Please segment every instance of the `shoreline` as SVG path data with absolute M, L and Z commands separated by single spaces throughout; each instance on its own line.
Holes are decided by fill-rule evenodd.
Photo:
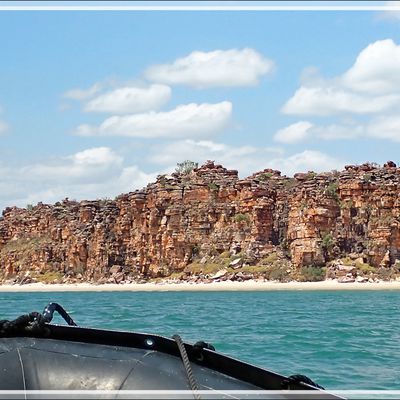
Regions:
M 371 282 L 361 283 L 357 282 L 345 283 L 340 283 L 334 280 L 330 280 L 317 282 L 290 282 L 284 283 L 269 281 L 261 281 L 250 280 L 242 282 L 237 282 L 229 281 L 206 283 L 191 283 L 187 282 L 181 283 L 162 282 L 156 283 L 152 282 L 140 284 L 139 283 L 119 284 L 92 284 L 88 283 L 66 284 L 52 284 L 34 283 L 21 285 L 17 284 L 11 285 L 0 285 L 0 293 L 11 292 L 98 292 L 125 291 L 138 292 L 199 291 L 332 291 L 355 290 L 396 290 L 400 291 L 400 281 L 385 281 L 370 283 Z

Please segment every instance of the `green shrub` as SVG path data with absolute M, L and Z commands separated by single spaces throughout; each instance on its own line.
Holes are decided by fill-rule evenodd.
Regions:
M 213 262 L 202 264 L 198 262 L 194 262 L 189 264 L 184 268 L 184 272 L 194 274 L 192 275 L 197 275 L 201 273 L 206 274 L 214 274 L 220 270 L 222 269 L 222 268 L 221 264 Z
M 271 253 L 260 261 L 262 262 L 260 263 L 265 264 L 271 264 L 276 262 L 277 260 L 278 262 L 278 255 L 274 252 L 272 253 Z
M 219 185 L 215 184 L 217 183 L 211 182 L 208 185 L 209 189 L 212 191 L 218 191 L 219 189 Z
M 317 175 L 317 173 L 313 171 L 309 171 L 307 174 L 307 178 L 310 179 L 312 179 L 316 177 Z
M 265 278 L 272 281 L 285 282 L 287 282 L 291 280 L 291 276 L 289 271 L 288 273 L 288 266 L 277 262 L 272 265 L 272 266 L 268 268 L 264 274 Z
M 186 160 L 180 163 L 177 163 L 177 168 L 176 166 L 175 172 L 181 175 L 186 175 L 193 171 L 194 169 L 198 168 L 198 164 L 199 163 L 188 160 Z
M 288 178 L 282 181 L 283 185 L 286 189 L 291 189 L 298 185 L 296 179 L 292 178 Z
M 321 246 L 322 248 L 327 250 L 331 249 L 334 244 L 335 241 L 331 233 L 328 233 L 323 236 Z
M 37 275 L 36 279 L 40 282 L 45 283 L 55 283 L 53 282 L 60 283 L 62 280 L 63 276 L 60 272 L 54 271 L 48 271 Z
M 356 269 L 365 274 L 374 273 L 376 273 L 376 268 L 366 263 L 356 262 L 355 265 Z
M 273 176 L 273 173 L 269 172 L 267 173 L 263 173 L 258 175 L 258 177 L 261 181 L 265 181 L 269 179 Z
M 325 279 L 326 273 L 326 268 L 324 267 L 312 266 L 304 266 L 300 268 L 298 275 L 298 280 L 302 282 L 313 282 L 322 281 Z
M 244 223 L 249 223 L 250 221 L 250 216 L 247 214 L 237 213 L 234 217 L 235 222 L 237 223 L 246 222 Z
M 229 258 L 230 260 L 231 261 L 236 258 L 240 258 L 240 255 L 239 254 L 232 257 L 231 258 L 231 254 L 230 252 L 226 250 L 227 251 L 223 251 L 220 255 L 221 258 Z
M 336 182 L 334 182 L 329 184 L 325 191 L 326 195 L 330 197 L 336 201 L 339 202 L 339 197 L 337 192 L 338 190 L 338 183 Z
M 372 175 L 373 174 L 367 173 L 363 175 L 363 180 L 365 183 L 369 183 L 371 181 Z

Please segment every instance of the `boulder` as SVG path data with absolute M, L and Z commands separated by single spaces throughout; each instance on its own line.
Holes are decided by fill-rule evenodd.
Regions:
M 243 262 L 241 258 L 236 258 L 238 259 L 235 259 L 229 263 L 229 266 L 233 268 L 233 269 L 237 269 L 241 267 Z
M 348 277 L 346 276 L 338 279 L 338 283 L 351 283 L 355 282 L 355 278 L 351 277 Z
M 228 273 L 228 270 L 226 269 L 222 269 L 218 271 L 215 274 L 210 277 L 210 279 L 215 280 L 220 278 L 224 276 Z

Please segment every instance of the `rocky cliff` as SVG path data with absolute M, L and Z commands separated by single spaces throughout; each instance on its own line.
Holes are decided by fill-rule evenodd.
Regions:
M 293 178 L 281 176 L 281 172 L 267 169 L 240 181 L 236 170 L 228 170 L 210 161 L 189 173 L 158 177 L 156 182 L 148 185 L 145 189 L 118 196 L 115 200 L 77 201 L 65 200 L 54 205 L 40 204 L 26 209 L 13 207 L 5 209 L 0 220 L 0 281 L 30 282 L 34 280 L 72 282 L 79 280 L 102 282 L 128 282 L 168 276 L 183 279 L 247 279 L 254 276 L 283 280 L 296 279 L 309 280 L 337 277 L 369 279 L 396 277 L 400 270 L 400 169 L 391 161 L 380 167 L 368 163 L 358 166 L 346 166 L 344 171 L 317 174 L 312 172 L 295 174 Z

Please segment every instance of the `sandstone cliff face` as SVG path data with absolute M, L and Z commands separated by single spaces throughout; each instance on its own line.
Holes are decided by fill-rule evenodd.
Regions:
M 115 200 L 84 201 L 80 202 L 65 200 L 54 205 L 39 204 L 29 209 L 6 208 L 0 221 L 0 277 L 3 281 L 13 279 L 21 280 L 46 274 L 56 280 L 71 281 L 78 279 L 102 282 L 111 278 L 117 282 L 169 275 L 174 272 L 185 270 L 194 263 L 206 264 L 222 255 L 242 258 L 242 264 L 254 266 L 254 270 L 274 253 L 273 261 L 283 263 L 293 272 L 305 266 L 322 266 L 328 264 L 332 275 L 344 263 L 338 261 L 348 256 L 371 269 L 395 270 L 400 259 L 400 169 L 390 162 L 380 169 L 369 164 L 347 167 L 343 172 L 296 174 L 293 179 L 282 176 L 279 171 L 265 170 L 240 181 L 236 172 L 210 162 L 186 175 L 162 176 L 142 190 L 118 196 Z

